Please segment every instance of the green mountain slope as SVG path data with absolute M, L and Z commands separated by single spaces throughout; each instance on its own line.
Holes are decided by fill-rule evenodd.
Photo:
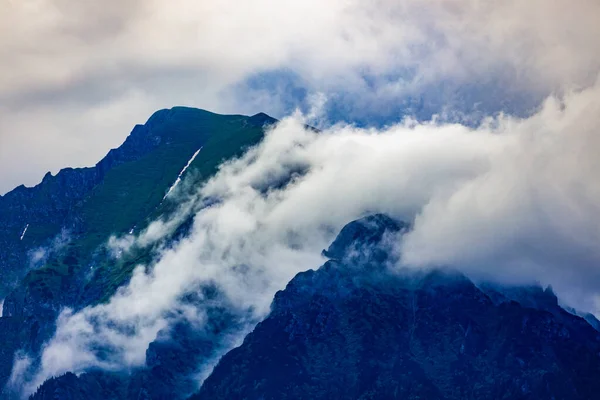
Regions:
M 80 308 L 107 298 L 129 279 L 129 274 L 137 263 L 150 257 L 149 252 L 142 252 L 116 261 L 107 256 L 105 245 L 111 235 L 128 233 L 133 227 L 140 231 L 154 218 L 172 211 L 174 205 L 163 198 L 189 162 L 185 175 L 198 184 L 213 175 L 222 161 L 242 154 L 244 150 L 260 141 L 266 125 L 274 123 L 274 119 L 262 113 L 254 116 L 220 115 L 194 108 L 176 107 L 156 112 L 144 125 L 137 125 L 123 145 L 113 150 L 94 167 L 62 170 L 55 176 L 47 175 L 41 184 L 33 188 L 20 187 L 0 198 L 0 226 L 8 227 L 0 232 L 0 243 L 3 249 L 0 256 L 0 299 L 6 295 L 0 326 L 0 342 L 8 344 L 0 352 L 0 388 L 4 386 L 12 367 L 14 352 L 20 348 L 34 354 L 53 331 L 53 322 L 59 310 L 65 306 Z M 32 267 L 32 250 L 44 248 L 43 257 Z M 25 225 L 27 230 L 21 239 Z M 93 268 L 93 280 L 89 275 Z

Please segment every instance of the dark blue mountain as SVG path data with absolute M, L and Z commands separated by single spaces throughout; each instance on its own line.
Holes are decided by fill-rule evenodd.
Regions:
M 223 357 L 193 400 L 242 399 L 578 399 L 596 399 L 600 390 L 600 334 L 583 319 L 558 308 L 556 298 L 551 292 L 530 288 L 519 289 L 522 304 L 497 291 L 495 300 L 458 272 L 438 270 L 420 271 L 390 269 L 384 232 L 396 232 L 404 226 L 380 215 L 348 224 L 326 254 L 334 257 L 318 270 L 300 273 L 275 298 L 270 316 L 246 337 L 243 344 Z M 506 294 L 516 290 L 507 287 Z M 531 302 L 537 296 L 540 303 Z

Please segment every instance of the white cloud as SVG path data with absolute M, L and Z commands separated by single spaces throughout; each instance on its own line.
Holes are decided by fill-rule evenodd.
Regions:
M 32 269 L 37 268 L 44 264 L 48 259 L 50 257 L 61 251 L 71 240 L 71 234 L 67 229 L 63 228 L 60 233 L 55 236 L 47 245 L 31 249 L 28 253 L 29 261 L 29 268 Z
M 29 389 L 34 388 L 49 376 L 71 370 L 79 372 L 94 365 L 115 370 L 143 364 L 147 346 L 163 328 L 189 314 L 200 325 L 203 318 L 202 305 L 192 313 L 181 297 L 205 284 L 214 284 L 223 291 L 225 301 L 237 310 L 252 309 L 256 321 L 265 315 L 275 292 L 281 288 L 297 273 L 323 263 L 320 253 L 346 222 L 369 213 L 383 212 L 414 223 L 414 230 L 401 245 L 405 263 L 415 267 L 451 265 L 473 276 L 518 282 L 540 281 L 553 286 L 560 296 L 575 306 L 595 306 L 600 280 L 600 254 L 596 245 L 600 239 L 600 212 L 599 160 L 600 84 L 561 98 L 549 98 L 539 112 L 526 119 L 499 117 L 476 129 L 454 124 L 404 122 L 382 131 L 364 130 L 341 124 L 318 133 L 304 128 L 305 121 L 299 114 L 284 120 L 260 144 L 240 159 L 225 164 L 211 181 L 198 190 L 196 201 L 208 197 L 222 200 L 196 212 L 191 234 L 163 252 L 154 265 L 137 267 L 129 284 L 118 291 L 108 303 L 73 313 L 65 310 L 58 322 L 57 332 L 43 352 L 42 367 Z M 110 347 L 109 358 L 98 359 L 94 351 L 99 348 Z M 289 185 L 266 191 L 272 183 L 280 183 L 289 177 Z
M 24 379 L 27 375 L 28 371 L 32 366 L 32 359 L 28 356 L 21 352 L 17 352 L 14 356 L 13 368 L 11 372 L 11 375 L 4 390 L 6 390 L 10 393 L 14 393 L 18 394 L 21 390 L 21 385 Z
M 600 252 L 597 245 L 600 235 L 600 180 L 600 162 L 594 154 L 600 149 L 599 115 L 600 111 L 600 84 L 569 96 L 563 100 L 549 99 L 539 113 L 524 121 L 506 121 L 496 130 L 497 134 L 511 139 L 510 146 L 493 158 L 489 170 L 452 192 L 439 193 L 428 202 L 416 219 L 415 230 L 409 237 L 404 248 L 408 261 L 417 264 L 455 263 L 468 270 L 509 280 L 536 279 L 554 286 L 563 296 L 588 308 L 595 306 L 590 294 L 595 292 L 600 282 Z

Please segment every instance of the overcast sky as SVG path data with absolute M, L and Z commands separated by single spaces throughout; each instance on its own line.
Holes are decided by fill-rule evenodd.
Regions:
M 415 112 L 424 118 L 434 112 L 494 113 L 500 110 L 526 116 L 546 94 L 591 85 L 600 66 L 600 3 L 595 0 L 557 1 L 378 0 L 374 1 L 342 0 L 239 1 L 229 0 L 107 0 L 103 1 L 45 0 L 7 0 L 0 4 L 0 194 L 20 184 L 35 185 L 49 169 L 54 173 L 65 166 L 87 166 L 95 164 L 110 148 L 120 145 L 135 124 L 144 122 L 154 110 L 179 105 L 195 106 L 219 112 L 251 114 L 260 111 L 282 118 L 296 107 L 305 107 L 317 93 L 326 96 L 328 119 L 379 125 L 399 120 L 404 114 L 413 112 L 415 102 L 422 107 Z

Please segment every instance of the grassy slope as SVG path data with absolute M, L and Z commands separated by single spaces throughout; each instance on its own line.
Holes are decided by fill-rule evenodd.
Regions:
M 218 134 L 211 135 L 203 146 L 199 154 L 186 172 L 186 176 L 194 177 L 193 185 L 200 185 L 215 174 L 220 164 L 225 160 L 241 156 L 246 149 L 256 144 L 262 139 L 264 132 L 260 124 L 254 125 L 249 123 L 246 117 L 231 119 L 219 126 Z M 134 253 L 114 264 L 110 262 L 100 265 L 95 277 L 88 284 L 86 291 L 91 290 L 90 286 L 96 286 L 96 291 L 100 288 L 102 295 L 99 301 L 106 301 L 114 292 L 120 286 L 127 282 L 134 268 L 140 264 L 148 264 L 151 260 L 150 249 L 140 252 Z M 173 211 L 177 204 L 166 201 L 149 213 L 149 217 L 144 220 L 145 224 L 137 227 L 138 232 L 146 224 L 162 215 Z M 164 197 L 164 192 L 160 192 L 160 198 Z

